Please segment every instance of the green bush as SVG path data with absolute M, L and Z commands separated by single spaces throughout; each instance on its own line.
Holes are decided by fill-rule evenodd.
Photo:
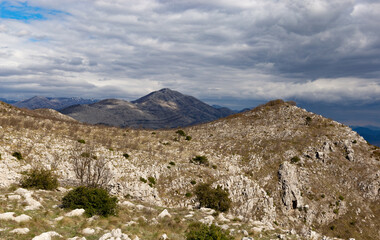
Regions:
M 124 153 L 123 156 L 127 159 L 128 159 L 130 155 L 128 153 Z
M 231 200 L 229 199 L 229 195 L 228 191 L 223 189 L 219 186 L 215 189 L 211 188 L 211 184 L 207 183 L 204 183 L 197 185 L 194 192 L 199 202 L 201 207 L 204 207 L 211 208 L 218 211 L 223 212 L 224 212 L 228 211 L 231 205 Z
M 293 156 L 295 157 L 292 157 L 290 161 L 292 162 L 290 163 L 296 163 L 300 161 L 300 158 L 297 156 Z
M 19 160 L 22 160 L 23 158 L 21 153 L 19 152 L 15 152 L 11 155 L 14 157 Z
M 78 139 L 77 141 L 80 143 L 85 144 L 85 140 L 83 139 Z
M 193 138 L 191 136 L 186 136 L 185 140 L 189 141 Z
M 210 225 L 199 223 L 201 222 L 197 222 L 189 225 L 188 229 L 186 231 L 186 239 L 189 240 L 231 240 L 235 239 L 233 237 L 229 235 L 229 231 L 226 231 L 217 226 L 213 224 L 209 226 Z
M 343 201 L 344 199 L 345 198 L 341 195 L 339 195 L 339 200 Z
M 154 177 L 148 177 L 148 181 L 152 184 L 156 184 L 156 181 Z
M 194 184 L 195 186 L 196 182 L 195 180 L 191 180 L 190 182 L 193 186 Z
M 20 182 L 20 185 L 24 188 L 32 188 L 48 190 L 52 190 L 57 188 L 58 187 L 58 183 L 57 176 L 53 174 L 51 170 L 47 170 L 42 168 L 33 168 L 28 172 L 24 175 Z
M 172 161 L 168 163 L 171 164 L 169 165 L 175 166 L 175 162 Z
M 1 153 L 0 155 L 0 160 L 2 160 Z
M 141 177 L 140 176 L 140 181 L 144 183 L 147 183 L 147 180 L 145 178 Z
M 181 136 L 186 136 L 186 133 L 182 130 L 177 130 L 176 133 Z
M 195 156 L 194 158 L 192 158 L 191 162 L 196 164 L 208 166 L 209 164 L 209 162 L 206 156 L 200 156 L 199 155 Z
M 85 209 L 85 213 L 89 216 L 98 215 L 104 216 L 115 215 L 116 213 L 117 201 L 117 197 L 111 197 L 108 192 L 104 189 L 100 188 L 91 188 L 82 186 L 74 189 L 69 192 L 63 197 L 62 202 L 62 208 L 75 209 L 81 208 Z

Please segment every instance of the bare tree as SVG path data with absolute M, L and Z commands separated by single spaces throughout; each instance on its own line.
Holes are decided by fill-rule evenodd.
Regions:
M 84 148 L 78 145 L 77 145 L 72 154 L 72 161 L 75 174 L 76 174 L 76 178 L 80 181 L 80 185 L 83 185 L 89 187 L 98 187 L 105 188 L 112 178 L 112 174 L 110 169 L 108 166 L 108 161 L 102 156 L 97 156 L 94 149 L 86 146 Z

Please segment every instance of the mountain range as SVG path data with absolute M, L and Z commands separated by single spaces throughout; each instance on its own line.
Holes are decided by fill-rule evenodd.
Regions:
M 81 122 L 93 124 L 99 124 L 111 126 L 139 128 L 150 128 L 150 129 L 183 127 L 208 122 L 234 114 L 235 112 L 227 108 L 220 107 L 215 108 L 191 96 L 184 95 L 179 92 L 166 88 L 153 92 L 132 102 L 116 99 L 107 99 L 91 104 L 77 105 L 68 107 L 59 111 Z
M 35 109 L 46 108 L 57 110 L 65 108 L 73 105 L 82 104 L 90 104 L 96 102 L 100 100 L 92 99 L 85 99 L 76 97 L 68 98 L 54 98 L 48 97 L 36 96 L 22 101 L 14 102 L 7 102 L 17 107 L 21 108 L 25 108 L 33 110 Z

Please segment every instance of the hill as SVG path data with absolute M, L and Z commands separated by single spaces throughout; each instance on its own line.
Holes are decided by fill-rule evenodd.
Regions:
M 30 239 L 44 231 L 56 231 L 65 238 L 71 238 L 75 236 L 97 239 L 108 231 L 117 228 L 130 236 L 137 236 L 142 239 L 157 239 L 165 232 L 170 239 L 184 239 L 184 232 L 191 222 L 212 222 L 230 230 L 235 240 L 247 236 L 262 240 L 278 238 L 287 239 L 380 239 L 380 149 L 367 143 L 363 138 L 347 126 L 315 114 L 280 100 L 275 100 L 251 110 L 211 122 L 176 130 L 158 130 L 152 131 L 88 125 L 53 119 L 45 119 L 33 112 L 16 108 L 4 103 L 0 104 L 0 154 L 0 180 L 2 204 L 2 212 L 24 213 L 31 216 L 33 221 L 21 223 L 0 220 L 0 227 L 6 229 L 1 234 L 7 239 L 13 239 L 15 235 L 12 231 L 17 227 L 30 228 L 31 232 L 17 239 Z M 20 194 L 24 191 L 8 187 L 18 182 L 22 172 L 34 166 L 49 168 L 59 175 L 60 184 L 67 188 L 78 183 L 74 173 L 73 160 L 83 155 L 92 155 L 101 160 L 105 160 L 104 165 L 111 171 L 112 179 L 107 186 L 111 193 L 119 197 L 119 215 L 105 219 L 96 217 L 89 221 L 81 216 L 74 220 L 67 216 L 65 210 L 52 206 L 59 205 L 63 192 L 31 191 L 33 199 L 42 204 L 41 210 L 24 211 L 28 204 Z M 208 209 L 200 209 L 194 190 L 202 182 L 228 190 L 232 205 L 228 212 L 217 214 Z M 159 213 L 166 208 L 172 217 L 160 218 Z M 82 232 L 87 227 L 97 230 L 89 237 Z M 204 157 L 208 161 L 201 164 L 192 160 L 197 156 Z M 23 155 L 22 161 L 12 155 L 16 151 Z
M 82 104 L 89 104 L 97 102 L 98 100 L 91 99 L 75 98 L 77 97 L 71 98 L 54 98 L 38 96 L 35 96 L 35 97 L 14 103 L 11 103 L 15 106 L 21 108 L 25 108 L 33 110 L 36 109 L 45 108 L 57 110 L 68 107 L 73 105 Z
M 227 108 L 222 108 L 216 109 L 197 99 L 166 88 L 149 94 L 141 98 L 131 102 L 114 99 L 107 99 L 93 104 L 72 106 L 61 110 L 60 112 L 69 116 L 79 121 L 92 124 L 99 124 L 111 126 L 154 129 L 163 128 L 173 128 L 193 125 L 212 121 L 235 113 Z

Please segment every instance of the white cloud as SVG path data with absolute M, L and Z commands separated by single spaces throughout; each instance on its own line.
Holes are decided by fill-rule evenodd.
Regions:
M 34 0 L 27 2 L 33 6 L 62 11 L 63 13 L 48 15 L 46 20 L 21 21 L 0 18 L 0 84 L 4 86 L 0 92 L 4 97 L 8 93 L 12 96 L 16 90 L 20 96 L 42 94 L 60 96 L 71 94 L 82 95 L 81 91 L 91 98 L 139 96 L 162 87 L 169 87 L 199 97 L 212 96 L 216 98 L 223 96 L 254 99 L 297 98 L 334 101 L 357 100 L 378 100 L 380 81 L 379 75 L 380 47 L 380 5 L 375 2 L 347 0 L 289 0 L 279 1 L 257 0 L 222 1 L 176 0 L 107 1 L 103 0 L 64 1 Z

